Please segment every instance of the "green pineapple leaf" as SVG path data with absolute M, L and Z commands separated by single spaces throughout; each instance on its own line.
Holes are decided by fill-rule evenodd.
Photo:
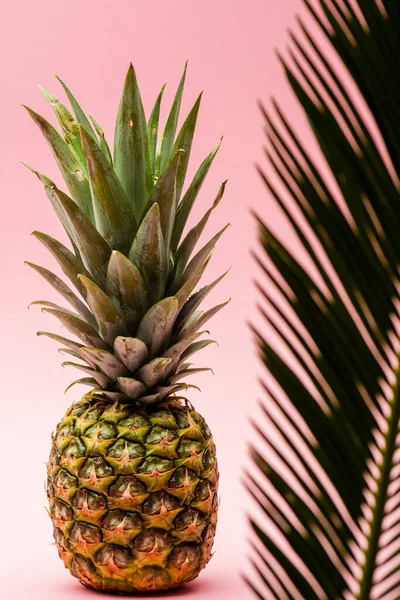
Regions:
M 79 314 L 72 311 L 51 301 L 43 300 L 36 300 L 38 301 L 33 301 L 29 304 L 28 308 L 35 305 L 53 308 L 68 315 L 71 315 L 79 318 L 80 316 Z
M 205 271 L 211 259 L 211 254 L 205 258 L 203 262 L 196 267 L 186 279 L 178 290 L 175 294 L 175 296 L 178 300 L 180 309 L 182 308 L 190 297 L 199 282 Z
M 146 396 L 141 396 L 140 401 L 144 406 L 149 405 L 153 405 L 157 404 L 161 402 L 161 399 L 160 394 L 156 393 L 158 394 L 154 394 Z
M 136 221 L 133 209 L 118 178 L 104 153 L 85 129 L 81 126 L 82 147 L 85 154 L 88 167 L 88 177 L 93 200 L 96 228 L 109 242 L 112 248 L 124 252 L 129 249 L 136 231 Z
M 42 132 L 52 151 L 65 182 L 72 197 L 81 209 L 93 223 L 94 217 L 91 194 L 89 184 L 84 171 L 66 142 L 53 126 L 41 116 L 29 108 L 25 107 L 29 114 Z
M 259 168 L 264 184 L 292 227 L 293 239 L 285 243 L 261 217 L 257 216 L 260 252 L 256 259 L 261 272 L 259 280 L 261 326 L 252 328 L 266 374 L 261 383 L 264 395 L 259 416 L 252 420 L 255 435 L 250 448 L 253 469 L 245 474 L 246 487 L 260 510 L 249 518 L 256 542 L 252 544 L 254 576 L 245 578 L 259 600 L 270 598 L 385 600 L 400 598 L 398 493 L 400 402 L 399 336 L 400 192 L 400 123 L 398 117 L 397 57 L 400 37 L 399 4 L 385 0 L 305 1 L 319 31 L 318 36 L 300 21 L 300 34 L 292 35 L 288 58 L 279 57 L 286 76 L 312 128 L 317 147 L 296 132 L 275 101 L 262 109 L 265 121 L 267 169 Z M 187 330 L 201 321 L 201 315 Z
M 77 247 L 78 247 L 83 263 L 87 270 L 101 287 L 105 286 L 108 262 L 112 251 L 108 244 L 79 208 L 77 204 L 61 191 L 56 188 L 45 188 L 50 199 L 54 199 L 59 203 L 63 210 Z
M 111 166 L 113 163 L 112 154 L 106 139 L 104 131 L 100 125 L 95 118 L 91 115 L 89 115 L 99 139 L 99 146 L 105 156 L 110 164 Z
M 141 275 L 135 264 L 118 251 L 113 251 L 108 266 L 106 284 L 106 290 L 107 294 L 115 303 L 123 319 L 127 326 L 128 330 L 135 331 L 141 317 L 145 312 L 147 308 L 147 300 L 145 284 Z
M 112 385 L 112 380 L 104 374 L 96 370 L 91 367 L 81 364 L 69 361 L 64 361 L 62 364 L 63 367 L 67 366 L 71 366 L 86 373 L 92 377 L 95 381 L 96 385 L 106 389 L 111 383 Z
M 168 340 L 179 309 L 179 304 L 177 298 L 173 297 L 167 297 L 151 307 L 146 313 L 140 323 L 138 329 L 138 338 L 142 340 L 148 348 L 150 356 L 153 357 L 165 350 L 165 346 Z
M 184 339 L 169 347 L 167 351 L 162 355 L 172 359 L 174 367 L 177 365 L 183 352 L 190 346 L 195 339 L 201 335 L 201 333 L 197 333 L 189 338 L 184 338 Z
M 164 296 L 167 274 L 167 260 L 165 246 L 161 226 L 161 217 L 159 205 L 155 202 L 148 211 L 140 225 L 129 253 L 129 258 L 136 266 L 142 275 L 146 286 L 149 304 L 154 304 Z
M 141 340 L 137 338 L 133 338 L 120 336 L 115 339 L 114 348 L 116 355 L 123 364 L 132 372 L 134 372 L 145 363 L 149 355 L 148 349 L 145 343 Z
M 212 368 L 195 368 L 191 369 L 187 368 L 183 368 L 183 369 L 177 372 L 176 374 L 169 377 L 169 381 L 172 385 L 181 379 L 186 377 L 197 373 L 211 371 L 212 373 Z
M 79 125 L 65 106 L 53 95 L 41 86 L 38 87 L 52 108 L 60 126 L 65 141 L 70 147 L 78 162 L 87 179 L 87 167 L 85 157 L 82 148 L 79 129 Z
M 101 370 L 106 375 L 114 381 L 119 377 L 127 375 L 128 372 L 126 367 L 122 364 L 114 354 L 100 346 L 81 346 L 79 350 L 80 354 L 86 359 L 88 363 Z
M 132 378 L 126 377 L 118 377 L 118 386 L 120 390 L 130 398 L 135 400 L 139 397 L 146 391 L 146 387 L 143 383 Z
M 31 234 L 42 243 L 51 253 L 57 261 L 64 273 L 70 280 L 80 293 L 83 294 L 84 289 L 78 278 L 79 274 L 89 275 L 81 260 L 62 244 L 50 236 L 44 233 L 37 231 L 35 231 Z
M 91 135 L 93 139 L 97 141 L 96 135 L 88 119 L 76 99 L 71 92 L 65 83 L 57 76 L 56 77 L 57 79 L 62 86 L 67 96 L 70 103 L 75 116 L 76 121 Z
M 104 349 L 108 347 L 107 343 L 100 337 L 96 329 L 78 317 L 68 313 L 64 310 L 61 310 L 49 308 L 42 308 L 43 312 L 47 312 L 58 318 L 65 327 L 72 333 L 81 339 L 84 343 Z
M 201 340 L 193 343 L 188 346 L 182 354 L 180 358 L 180 362 L 181 361 L 196 353 L 202 349 L 210 345 L 211 344 L 217 343 L 216 341 L 207 339 L 208 340 Z
M 138 379 L 144 383 L 147 389 L 150 389 L 165 379 L 168 371 L 170 369 L 172 360 L 170 358 L 162 357 L 157 357 L 145 365 L 138 371 L 137 375 Z
M 114 304 L 107 294 L 90 279 L 80 274 L 79 278 L 85 289 L 85 299 L 96 320 L 98 330 L 102 338 L 111 346 L 112 346 L 116 337 L 122 335 L 128 335 L 128 330 L 122 318 Z
M 97 324 L 92 314 L 88 308 L 60 278 L 47 269 L 31 262 L 25 261 L 25 263 L 37 272 L 55 289 L 63 296 L 80 315 L 85 321 L 92 325 Z
M 114 140 L 114 165 L 115 171 L 125 191 L 135 215 L 137 221 L 139 222 L 153 186 L 149 141 L 147 133 L 147 126 L 141 98 L 134 69 L 131 63 L 126 77 L 118 112 Z
M 182 330 L 179 336 L 180 340 L 183 337 L 188 337 L 192 335 L 197 332 L 199 328 L 203 326 L 208 320 L 228 304 L 231 301 L 229 300 L 216 306 L 203 313 L 198 314 L 198 318 L 192 321 L 189 320 L 186 325 Z
M 84 377 L 86 378 L 81 378 L 70 383 L 64 391 L 64 393 L 68 392 L 73 386 L 77 384 L 81 384 L 89 386 L 94 388 L 98 385 L 96 380 L 92 377 Z
M 168 162 L 169 162 L 173 147 L 178 123 L 182 97 L 185 82 L 188 63 L 186 61 L 183 74 L 181 79 L 169 114 L 166 123 L 163 133 L 162 138 L 160 152 L 158 158 L 158 163 L 156 168 L 156 172 L 159 177 L 162 174 Z
M 192 145 L 197 119 L 201 101 L 202 95 L 201 92 L 195 103 L 184 122 L 178 134 L 172 149 L 171 154 L 172 158 L 180 149 L 184 151 L 181 157 L 176 177 L 176 194 L 177 202 L 179 202 L 186 175 L 191 152 Z
M 68 236 L 74 251 L 77 256 L 79 256 L 79 251 L 75 243 L 71 229 L 68 220 L 66 219 L 64 211 L 60 205 L 56 197 L 53 195 L 49 198 L 58 218 L 63 226 Z M 34 173 L 43 184 L 46 189 L 51 189 L 56 187 L 56 184 L 46 176 L 35 169 L 26 163 L 22 162 L 22 164 L 28 168 L 32 173 Z
M 156 169 L 156 159 L 157 151 L 158 135 L 159 125 L 160 111 L 162 99 L 166 84 L 164 84 L 157 98 L 153 108 L 147 125 L 148 135 L 150 150 L 150 155 L 153 177 Z
M 220 147 L 221 142 L 204 160 L 198 169 L 194 177 L 177 208 L 177 212 L 173 231 L 171 241 L 171 247 L 173 251 L 176 251 L 192 208 L 213 161 Z
M 211 283 L 205 286 L 193 294 L 184 304 L 177 318 L 175 327 L 177 331 L 183 328 L 200 304 L 218 283 L 226 276 L 229 271 L 228 270 Z
M 168 396 L 176 393 L 180 391 L 184 391 L 191 388 L 195 388 L 198 390 L 200 389 L 195 386 L 192 386 L 185 383 L 179 383 L 168 386 L 163 386 L 156 388 L 157 395 L 161 401 Z
M 175 280 L 173 288 L 174 290 L 178 289 L 196 273 L 199 268 L 206 262 L 208 262 L 219 239 L 226 230 L 231 224 L 227 224 L 202 248 L 201 248 L 191 260 L 180 277 Z
M 223 196 L 227 181 L 223 182 L 211 207 L 204 215 L 197 225 L 190 230 L 183 241 L 178 248 L 175 257 L 175 267 L 174 274 L 175 278 L 179 280 L 183 273 L 198 241 L 205 227 L 212 212 L 218 205 Z
M 37 334 L 39 336 L 47 337 L 67 346 L 67 349 L 75 353 L 74 356 L 78 355 L 82 359 L 79 352 L 82 344 L 78 342 L 50 332 L 38 331 Z M 64 351 L 67 350 L 63 348 Z
M 183 150 L 178 150 L 167 167 L 158 180 L 149 199 L 148 208 L 157 202 L 160 212 L 160 220 L 161 228 L 164 240 L 166 254 L 169 254 L 170 241 L 174 224 L 176 212 L 176 182 L 179 165 L 182 158 Z

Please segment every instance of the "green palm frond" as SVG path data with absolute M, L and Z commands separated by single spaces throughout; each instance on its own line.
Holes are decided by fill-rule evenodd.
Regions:
M 267 373 L 264 379 L 265 400 L 261 404 L 264 421 L 253 425 L 261 437 L 251 448 L 253 467 L 246 475 L 246 485 L 264 515 L 252 517 L 255 578 L 247 581 L 260 600 L 328 599 L 391 600 L 400 599 L 400 371 L 399 366 L 400 214 L 400 1 L 391 0 L 305 0 L 319 33 L 315 34 L 300 20 L 301 35 L 293 35 L 289 61 L 281 59 L 290 84 L 310 123 L 327 165 L 310 153 L 276 104 L 263 111 L 266 126 L 268 170 L 260 171 L 269 192 L 286 215 L 296 235 L 296 250 L 292 250 L 258 217 L 261 252 L 257 258 L 264 280 L 258 285 L 262 298 L 261 314 L 274 334 L 271 338 L 253 328 Z

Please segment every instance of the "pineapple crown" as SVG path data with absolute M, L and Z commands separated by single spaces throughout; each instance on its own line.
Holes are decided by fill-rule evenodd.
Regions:
M 52 94 L 40 88 L 56 115 L 61 133 L 36 112 L 25 106 L 50 146 L 70 195 L 63 192 L 49 178 L 27 165 L 40 179 L 71 244 L 70 249 L 45 233 L 36 231 L 32 234 L 47 247 L 79 294 L 45 267 L 26 262 L 49 282 L 75 310 L 70 310 L 47 301 L 32 302 L 43 306 L 42 310 L 54 315 L 80 342 L 48 332 L 37 332 L 63 344 L 61 351 L 80 359 L 80 363 L 68 361 L 62 364 L 83 370 L 87 376 L 71 383 L 83 383 L 92 387 L 87 397 L 145 404 L 155 404 L 192 386 L 179 381 L 207 368 L 192 368 L 187 358 L 214 341 L 197 339 L 205 332 L 200 330 L 208 319 L 228 303 L 223 303 L 204 312 L 197 310 L 201 302 L 226 273 L 194 293 L 209 261 L 216 243 L 228 225 L 219 232 L 194 255 L 194 250 L 211 214 L 223 196 L 226 182 L 222 184 L 212 205 L 199 222 L 182 238 L 189 215 L 203 182 L 218 151 L 220 143 L 204 160 L 184 192 L 184 185 L 201 98 L 201 93 L 177 134 L 180 108 L 186 73 L 186 65 L 161 137 L 158 142 L 160 110 L 164 87 L 160 91 L 147 122 L 134 69 L 130 65 L 125 81 L 116 121 L 113 154 L 98 122 L 90 115 L 86 115 L 66 85 L 60 80 L 71 105 L 72 113 Z

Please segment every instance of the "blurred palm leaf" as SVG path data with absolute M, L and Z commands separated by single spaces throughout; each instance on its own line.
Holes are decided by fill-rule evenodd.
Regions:
M 260 354 L 268 372 L 262 384 L 266 395 L 262 405 L 264 423 L 253 424 L 261 437 L 251 448 L 253 467 L 246 475 L 246 484 L 264 516 L 252 518 L 255 579 L 247 581 L 260 600 L 372 599 L 400 599 L 400 371 L 398 365 L 399 342 L 400 186 L 400 2 L 393 0 L 305 0 L 313 20 L 313 33 L 300 21 L 301 35 L 293 35 L 289 63 L 281 59 L 291 86 L 305 112 L 324 157 L 318 162 L 289 124 L 277 104 L 264 110 L 269 168 L 262 175 L 267 188 L 288 219 L 296 236 L 296 248 L 292 250 L 258 217 L 261 256 L 257 258 L 265 280 L 258 285 L 262 295 L 262 316 L 275 333 L 273 340 L 254 328 Z

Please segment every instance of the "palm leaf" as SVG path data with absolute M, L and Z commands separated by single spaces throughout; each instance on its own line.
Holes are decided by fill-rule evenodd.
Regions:
M 271 108 L 264 108 L 268 169 L 259 171 L 269 192 L 288 219 L 296 238 L 295 247 L 284 242 L 257 216 L 261 253 L 256 257 L 264 282 L 256 284 L 261 294 L 261 314 L 271 333 L 270 337 L 253 327 L 262 360 L 267 370 L 263 383 L 262 418 L 253 423 L 259 439 L 250 447 L 254 469 L 246 473 L 246 486 L 264 516 L 250 518 L 255 540 L 253 545 L 255 578 L 247 581 L 257 598 L 387 600 L 400 598 L 400 500 L 398 474 L 400 470 L 400 383 L 399 354 L 400 172 L 400 88 L 397 75 L 397 58 L 400 48 L 400 4 L 387 0 L 305 0 L 310 13 L 331 48 L 317 39 L 300 20 L 300 35 L 292 35 L 288 59 L 280 59 L 291 86 L 306 115 L 326 163 L 311 154 L 274 101 Z M 354 81 L 349 85 L 348 72 Z

